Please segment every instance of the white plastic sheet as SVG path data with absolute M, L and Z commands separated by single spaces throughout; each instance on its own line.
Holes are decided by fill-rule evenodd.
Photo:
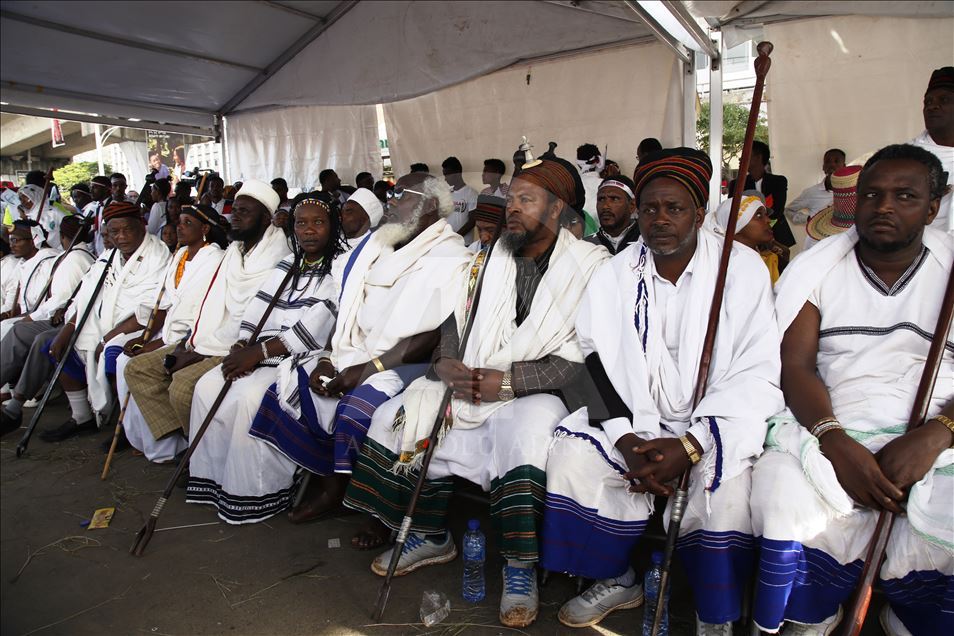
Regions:
M 521 65 L 413 99 L 384 105 L 393 170 L 398 177 L 408 171 L 410 163 L 426 162 L 433 173 L 440 174 L 441 161 L 452 154 L 461 160 L 468 184 L 480 191 L 480 175 L 484 158 L 501 158 L 507 165 L 507 176 L 512 173 L 511 157 L 525 134 L 531 140 L 535 157 L 547 150 L 548 141 L 558 142 L 557 154 L 573 162 L 578 144 L 594 143 L 620 164 L 624 174 L 633 175 L 636 146 L 645 137 L 659 137 L 665 147 L 678 142 L 682 123 L 667 115 L 667 105 L 678 114 L 681 94 L 669 95 L 679 87 L 679 81 L 670 81 L 679 68 L 672 53 L 660 44 L 649 44 L 608 50 L 530 65 Z
M 303 106 L 229 116 L 226 123 L 228 174 L 232 181 L 254 178 L 266 181 L 279 177 L 285 178 L 291 188 L 318 187 L 318 174 L 325 168 L 333 168 L 344 183 L 352 183 L 357 172 L 368 171 L 380 179 L 383 168 L 379 146 L 375 106 Z
M 765 36 L 775 45 L 766 90 L 773 171 L 789 178 L 789 201 L 805 188 L 821 179 L 822 154 L 830 147 L 844 148 L 849 160 L 862 157 L 888 144 L 907 142 L 923 130 L 922 101 L 932 70 L 950 64 L 954 58 L 954 19 L 908 19 L 851 16 L 807 20 L 766 25 Z

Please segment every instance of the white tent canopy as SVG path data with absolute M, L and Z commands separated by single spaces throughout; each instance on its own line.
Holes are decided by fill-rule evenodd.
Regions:
M 791 24 L 790 42 L 798 43 L 797 22 L 834 16 L 916 17 L 920 23 L 954 16 L 954 2 L 854 2 L 730 1 L 694 2 L 514 1 L 510 2 L 312 1 L 130 2 L 5 0 L 0 8 L 0 108 L 5 112 L 56 117 L 152 129 L 220 136 L 227 116 L 228 164 L 238 176 L 301 165 L 301 185 L 312 183 L 314 166 L 332 166 L 346 176 L 351 170 L 373 169 L 377 145 L 370 104 L 384 103 L 396 134 L 408 143 L 414 118 L 401 115 L 411 103 L 426 109 L 453 107 L 478 88 L 514 86 L 513 78 L 534 65 L 556 77 L 575 77 L 568 67 L 585 68 L 583 59 L 598 51 L 618 78 L 639 80 L 642 94 L 666 95 L 667 112 L 660 116 L 657 103 L 639 105 L 655 113 L 645 127 L 670 143 L 692 143 L 695 118 L 691 50 L 719 52 L 695 18 L 736 38 L 759 37 L 762 25 Z M 595 123 L 603 119 L 600 97 L 585 93 L 540 93 L 534 88 L 499 100 L 486 100 L 479 116 L 455 121 L 457 140 L 475 139 L 487 122 L 504 121 L 517 132 L 540 124 L 539 117 L 571 112 L 582 102 Z M 803 123 L 785 120 L 786 108 L 772 109 L 771 94 L 784 94 L 785 71 L 768 79 L 772 130 Z M 942 33 L 932 50 L 950 61 L 954 42 Z M 647 58 L 615 66 L 608 61 L 626 48 Z M 877 56 L 855 58 L 853 71 L 870 75 Z M 528 113 L 524 104 L 538 98 L 551 100 L 548 112 Z M 435 157 L 465 150 L 435 147 L 408 151 Z M 721 139 L 720 109 L 714 108 L 713 139 Z M 777 54 L 809 59 L 813 52 L 801 49 Z M 860 43 L 871 51 L 887 45 L 882 38 Z M 561 153 L 567 151 L 587 138 L 561 141 Z M 556 137 L 541 128 L 537 147 Z M 672 51 L 666 58 L 662 46 L 643 46 L 656 38 Z M 809 74 L 826 70 L 810 63 L 799 67 Z M 674 56 L 685 61 L 679 74 L 672 74 Z M 720 84 L 716 70 L 712 81 L 714 101 Z M 499 155 L 514 144 L 512 140 L 492 154 Z M 640 99 L 624 91 L 618 99 Z M 486 151 L 478 143 L 473 156 Z M 521 112 L 505 110 L 523 104 Z

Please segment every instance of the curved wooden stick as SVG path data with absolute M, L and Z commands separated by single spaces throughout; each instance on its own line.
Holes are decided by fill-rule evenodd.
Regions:
M 709 371 L 722 307 L 728 267 L 738 219 L 738 213 L 745 182 L 745 174 L 740 174 L 736 180 L 715 286 L 712 299 L 693 399 L 693 410 L 706 394 Z M 661 624 L 665 595 L 669 580 L 672 560 L 684 512 L 687 504 L 691 470 L 686 470 L 681 477 L 673 498 L 662 566 L 659 590 L 651 635 L 656 636 Z M 740 172 L 749 162 L 767 73 L 771 65 L 770 55 L 774 47 L 770 42 L 760 42 L 757 47 L 759 54 L 755 62 L 756 83 L 753 94 L 740 163 Z
M 942 359 L 947 336 L 954 317 L 954 269 L 949 276 L 938 319 L 907 426 L 906 431 L 910 431 L 922 425 L 925 421 Z M 863 626 L 870 602 L 874 582 L 884 558 L 887 544 L 893 525 L 895 514 L 889 511 L 882 511 L 879 516 L 866 556 L 861 576 L 848 613 L 843 625 L 842 636 L 858 636 Z
M 50 196 L 53 183 L 53 170 L 51 167 L 46 174 L 44 189 L 41 197 L 36 215 L 34 220 L 38 223 L 40 223 L 40 219 L 46 204 Z

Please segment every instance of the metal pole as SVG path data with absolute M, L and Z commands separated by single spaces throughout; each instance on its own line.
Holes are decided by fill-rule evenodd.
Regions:
M 709 155 L 713 170 L 712 178 L 710 182 L 710 201 L 712 206 L 717 207 L 721 200 L 722 161 L 724 126 L 723 113 L 722 73 L 720 60 L 713 59 L 710 64 L 709 75 L 710 126 L 709 135 Z M 721 53 L 722 43 L 721 33 L 715 33 L 714 36 Z
M 102 138 L 102 125 L 97 123 L 98 124 L 94 124 L 94 132 L 96 145 L 98 166 L 98 175 L 104 175 L 103 147 Z
M 695 52 L 688 51 L 689 62 L 682 62 L 683 76 L 683 111 L 682 120 L 683 124 L 682 141 L 683 146 L 694 148 L 698 146 L 696 135 L 696 104 L 697 94 L 696 89 Z

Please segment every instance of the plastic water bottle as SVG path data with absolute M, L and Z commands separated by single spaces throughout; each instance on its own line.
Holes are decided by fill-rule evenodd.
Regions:
M 645 574 L 644 587 L 644 607 L 642 636 L 651 636 L 657 601 L 659 597 L 663 558 L 663 552 L 655 551 L 652 555 L 652 568 Z M 667 590 L 663 600 L 663 609 L 662 618 L 657 636 L 669 636 L 668 621 L 668 606 L 669 594 Z
M 485 584 L 484 567 L 486 540 L 484 535 L 479 528 L 479 521 L 471 518 L 468 522 L 468 529 L 463 538 L 463 561 L 464 565 L 462 595 L 465 600 L 472 603 L 482 602 L 485 596 Z

